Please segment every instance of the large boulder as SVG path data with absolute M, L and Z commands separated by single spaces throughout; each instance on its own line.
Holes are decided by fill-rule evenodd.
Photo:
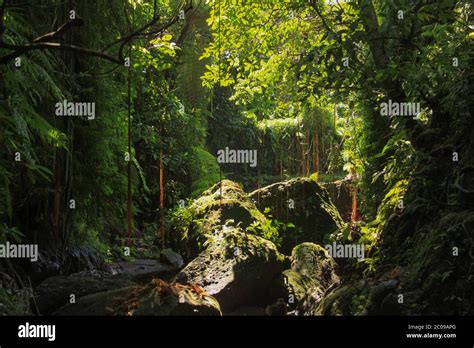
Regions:
M 109 266 L 112 273 L 100 271 L 85 271 L 76 273 L 68 276 L 62 275 L 48 278 L 37 286 L 34 291 L 34 301 L 33 306 L 41 315 L 48 315 L 70 301 L 70 296 L 73 295 L 77 298 L 96 293 L 138 284 L 139 283 L 146 283 L 150 281 L 154 278 L 162 278 L 169 279 L 177 273 L 177 268 L 172 266 L 163 264 L 155 260 L 144 260 L 138 259 L 131 262 L 118 262 Z
M 203 289 L 195 285 L 186 285 L 175 283 L 169 283 L 157 278 L 144 285 L 137 285 L 89 295 L 81 298 L 75 303 L 66 305 L 54 313 L 54 315 L 128 315 L 132 316 L 145 315 L 158 315 L 162 316 L 167 315 L 221 315 L 219 303 L 212 297 L 207 294 Z
M 314 310 L 321 299 L 329 288 L 340 282 L 337 272 L 337 263 L 332 259 L 324 248 L 318 245 L 311 243 L 304 243 L 295 247 L 292 252 L 292 260 L 291 269 L 285 270 L 274 282 L 269 294 L 269 298 L 275 298 L 284 299 L 289 310 L 297 310 L 297 314 L 314 314 Z
M 132 261 L 114 263 L 109 266 L 112 273 L 124 277 L 129 278 L 131 281 L 139 283 L 145 283 L 150 281 L 154 278 L 169 279 L 177 273 L 179 269 L 176 265 L 165 264 L 159 261 L 151 259 L 136 259 Z
M 335 261 L 322 246 L 311 243 L 302 243 L 294 248 L 292 252 L 292 270 L 316 280 L 324 289 L 326 289 L 340 280 L 337 274 L 337 264 Z
M 223 180 L 204 192 L 186 208 L 179 209 L 172 218 L 171 235 L 173 247 L 188 260 L 195 258 L 205 247 L 208 239 L 223 232 L 223 229 L 229 227 L 239 227 L 245 230 L 249 227 L 265 223 L 266 219 L 264 215 L 260 212 L 252 201 L 239 185 L 229 180 Z
M 284 270 L 286 262 L 284 256 L 280 254 L 273 243 L 260 237 L 244 233 L 240 228 L 230 227 L 222 234 L 216 236 L 207 248 L 197 258 L 192 261 L 176 276 L 175 280 L 182 283 L 197 284 L 203 287 L 206 292 L 217 299 L 224 313 L 229 313 L 239 307 L 266 304 L 268 288 L 274 278 Z
M 34 286 L 47 278 L 59 275 L 67 275 L 87 271 L 99 270 L 100 271 L 107 271 L 108 268 L 103 256 L 96 250 L 87 246 L 76 246 L 68 248 L 64 253 L 59 253 L 49 248 L 41 248 L 42 251 L 39 253 L 37 262 L 30 263 L 27 269 L 28 274 Z
M 297 227 L 284 229 L 281 234 L 282 240 L 281 251 L 286 254 L 290 253 L 293 247 L 303 242 L 311 242 L 319 244 L 323 244 L 324 240 L 343 227 L 344 223 L 337 209 L 331 201 L 330 197 L 327 191 L 314 180 L 307 178 L 299 178 L 277 183 L 253 191 L 249 196 L 260 210 L 268 217 L 272 219 L 276 219 L 286 224 L 291 223 Z
M 66 256 L 65 256 L 61 271 L 62 274 L 71 274 L 80 272 L 85 271 L 91 271 L 96 270 L 105 271 L 107 270 L 107 266 L 103 257 L 99 252 L 90 247 L 86 246 L 78 246 L 66 250 Z
M 255 221 L 264 219 L 264 217 L 247 195 L 238 184 L 229 180 L 224 180 L 204 192 L 198 199 L 194 201 L 190 208 L 196 219 L 206 219 L 206 230 L 215 230 L 219 231 L 219 226 L 226 224 L 231 224 L 238 225 L 244 230 Z
M 118 276 L 112 276 L 104 272 L 94 271 L 90 272 L 84 271 L 68 276 L 57 276 L 49 278 L 42 282 L 34 291 L 34 298 L 33 307 L 42 315 L 48 315 L 69 302 L 72 294 L 77 298 L 98 292 L 102 292 L 135 284 L 128 277 Z

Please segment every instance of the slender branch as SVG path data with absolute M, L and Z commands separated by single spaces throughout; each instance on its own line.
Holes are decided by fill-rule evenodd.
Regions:
M 52 49 L 76 52 L 92 56 L 98 57 L 117 64 L 123 64 L 124 60 L 123 53 L 124 47 L 136 37 L 153 35 L 161 32 L 169 28 L 179 20 L 179 14 L 174 16 L 171 20 L 157 28 L 148 31 L 148 29 L 153 27 L 159 19 L 159 17 L 155 17 L 150 21 L 138 29 L 118 39 L 107 45 L 101 50 L 95 50 L 93 49 L 53 42 L 45 42 L 47 39 L 60 40 L 66 31 L 73 26 L 81 25 L 78 23 L 73 23 L 76 25 L 66 25 L 67 22 L 56 31 L 42 36 L 35 39 L 30 43 L 22 45 L 13 45 L 3 42 L 0 37 L 0 47 L 14 51 L 0 57 L 0 65 L 5 64 L 14 59 L 24 54 L 33 50 L 48 49 Z M 118 57 L 114 57 L 105 51 L 120 43 Z M 185 14 L 193 8 L 192 2 L 188 2 L 188 4 L 184 9 Z M 2 14 L 6 3 L 5 1 L 0 8 L 0 14 Z M 4 27 L 0 26 L 0 29 Z
M 5 46 L 13 47 L 16 49 L 15 51 L 0 57 L 0 65 L 5 64 L 10 61 L 30 51 L 41 49 L 53 49 L 67 51 L 71 51 L 89 55 L 102 58 L 111 62 L 118 64 L 123 64 L 123 61 L 113 56 L 109 55 L 104 52 L 72 45 L 67 45 L 59 43 L 44 42 L 32 43 L 20 46 L 14 46 L 3 43 L 0 43 L 0 47 Z
M 311 0 L 310 3 L 311 6 L 316 12 L 321 19 L 324 26 L 328 31 L 336 34 L 337 36 L 337 33 L 333 30 L 331 28 L 328 24 L 325 18 L 322 14 L 322 13 L 316 4 L 315 0 Z
M 136 36 L 144 35 L 144 31 L 154 25 L 159 19 L 159 17 L 156 17 L 138 29 L 133 32 L 121 37 L 105 46 L 101 51 L 105 51 L 116 45 L 120 43 L 127 44 L 129 40 Z M 162 31 L 168 28 L 175 23 L 176 23 L 180 16 L 178 15 L 174 17 L 169 22 L 147 34 L 157 33 Z M 185 13 L 192 9 L 192 4 L 190 3 L 185 10 L 184 8 Z

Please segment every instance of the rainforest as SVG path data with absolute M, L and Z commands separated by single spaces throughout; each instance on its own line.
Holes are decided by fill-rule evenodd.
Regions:
M 0 315 L 5 316 L 380 316 L 466 316 L 474 314 L 474 44 L 473 3 L 467 0 L 254 0 L 0 0 L 0 246 L 9 252 L 0 253 Z

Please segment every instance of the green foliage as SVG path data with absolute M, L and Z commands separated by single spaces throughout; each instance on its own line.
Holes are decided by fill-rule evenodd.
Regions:
M 0 223 L 0 244 L 4 244 L 7 240 L 12 242 L 19 243 L 23 240 L 24 236 L 19 230 L 19 229 L 15 227 L 11 227 L 3 223 Z
M 281 246 L 282 239 L 280 236 L 280 231 L 285 230 L 287 226 L 283 223 L 276 220 L 269 219 L 265 219 L 261 221 L 256 221 L 251 224 L 246 230 L 251 233 L 264 238 L 273 242 L 277 246 Z
M 191 197 L 196 197 L 216 183 L 220 181 L 220 173 L 218 164 L 215 157 L 201 147 L 195 147 L 191 153 L 189 166 L 191 170 L 190 176 L 192 181 L 191 192 Z
M 29 303 L 31 296 L 31 290 L 29 289 L 17 290 L 0 287 L 0 316 L 20 316 L 31 315 L 30 305 Z

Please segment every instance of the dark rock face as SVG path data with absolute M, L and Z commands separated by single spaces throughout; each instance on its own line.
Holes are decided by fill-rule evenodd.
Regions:
M 195 259 L 188 264 L 176 277 L 176 281 L 183 283 L 198 284 L 209 294 L 215 297 L 219 302 L 224 313 L 229 313 L 241 306 L 258 304 L 265 301 L 265 295 L 272 281 L 285 267 L 285 258 L 277 250 L 276 246 L 271 242 L 257 236 L 246 234 L 237 228 L 230 228 L 224 235 L 216 237 L 207 248 Z
M 161 251 L 160 257 L 162 261 L 178 269 L 182 268 L 184 264 L 184 262 L 182 256 L 171 249 L 165 249 Z
M 130 262 L 117 262 L 110 265 L 110 271 L 115 275 L 120 275 L 127 278 L 136 283 L 145 283 L 150 281 L 154 278 L 169 279 L 178 272 L 178 268 L 167 264 L 164 264 L 156 260 L 144 259 L 137 259 Z
M 342 228 L 343 222 L 338 211 L 331 201 L 329 195 L 326 190 L 315 181 L 308 178 L 300 178 L 273 184 L 255 191 L 248 196 L 255 202 L 259 210 L 274 219 L 287 223 L 292 223 L 296 226 L 296 230 L 290 229 L 281 234 L 283 240 L 281 248 L 282 252 L 286 254 L 290 253 L 293 247 L 303 242 L 310 242 L 322 244 L 325 238 Z
M 195 286 L 187 286 L 179 284 L 171 284 L 159 279 L 153 279 L 152 281 L 142 286 L 135 285 L 85 296 L 79 299 L 76 303 L 66 305 L 54 313 L 54 315 L 131 315 L 135 316 L 142 315 L 221 315 L 219 303 L 200 288 Z
M 43 282 L 35 289 L 34 294 L 35 298 L 33 307 L 38 309 L 40 315 L 48 315 L 69 302 L 71 294 L 78 298 L 91 294 L 110 290 L 134 284 L 133 282 L 125 277 L 112 276 L 103 272 L 94 271 L 92 272 L 82 272 L 67 276 L 56 276 L 47 279 Z
M 381 252 L 386 263 L 390 263 L 385 272 L 378 277 L 375 288 L 380 284 L 385 284 L 386 292 L 370 288 L 370 301 L 367 301 L 367 314 L 379 314 L 430 315 L 474 315 L 474 251 L 472 244 L 474 240 L 474 212 L 470 210 L 439 212 L 433 207 L 429 210 L 425 210 L 425 206 L 414 203 L 399 214 L 392 216 L 387 222 L 381 235 Z M 400 283 L 398 287 L 386 286 L 394 283 L 385 283 L 394 276 L 394 271 L 398 268 Z M 403 303 L 398 302 L 398 294 L 404 295 Z
M 69 250 L 67 250 L 65 259 L 61 268 L 61 274 L 71 274 L 83 271 L 87 271 L 98 270 L 105 271 L 107 267 L 103 258 L 98 252 L 93 249 L 89 247 L 84 246 L 80 246 Z
M 30 264 L 28 268 L 28 272 L 34 284 L 38 283 L 49 277 L 60 275 L 67 275 L 77 273 L 84 271 L 92 271 L 94 270 L 107 271 L 107 266 L 102 256 L 98 252 L 91 248 L 83 246 L 73 248 L 67 249 L 64 255 L 61 255 L 55 252 L 49 251 L 43 251 L 39 253 L 38 261 Z
M 33 262 L 29 265 L 28 272 L 33 283 L 38 283 L 43 280 L 49 277 L 55 276 L 60 274 L 62 262 L 58 256 L 53 254 L 54 253 L 42 252 L 40 250 L 37 262 Z
M 324 183 L 320 185 L 326 189 L 335 207 L 336 207 L 344 221 L 350 221 L 351 217 L 352 203 L 351 180 L 339 180 L 334 182 Z
M 138 259 L 131 262 L 120 262 L 110 265 L 110 272 L 96 271 L 84 271 L 67 276 L 63 275 L 51 277 L 42 282 L 34 291 L 35 299 L 34 305 L 42 316 L 50 314 L 62 306 L 69 303 L 71 294 L 74 294 L 76 299 L 92 294 L 108 291 L 134 285 L 146 283 L 157 277 L 168 279 L 177 273 L 177 269 L 172 266 L 166 265 L 154 260 L 142 260 Z

